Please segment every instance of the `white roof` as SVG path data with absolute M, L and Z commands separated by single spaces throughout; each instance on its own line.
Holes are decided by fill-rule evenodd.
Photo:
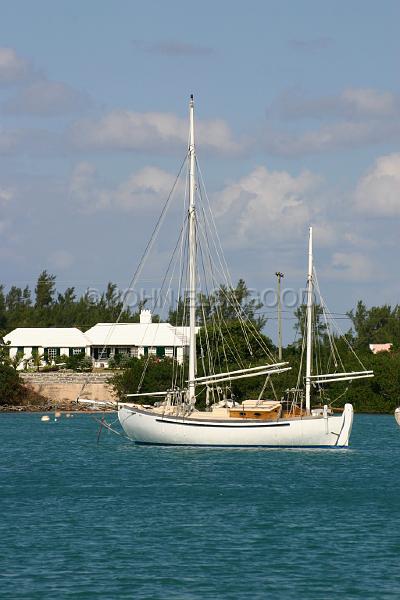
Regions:
M 189 345 L 189 327 L 176 327 L 168 323 L 150 323 L 146 324 L 140 323 L 100 323 L 89 329 L 85 334 L 90 341 L 91 345 L 100 346 L 140 346 L 150 347 L 154 346 L 171 347 L 180 347 Z
M 14 347 L 78 347 L 85 347 L 91 345 L 86 336 L 78 328 L 18 328 L 3 337 L 5 343 L 10 342 L 10 345 Z

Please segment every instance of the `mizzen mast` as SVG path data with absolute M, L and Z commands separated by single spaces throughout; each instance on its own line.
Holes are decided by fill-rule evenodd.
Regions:
M 191 95 L 189 107 L 190 130 L 189 139 L 189 147 L 188 151 L 189 157 L 189 212 L 188 216 L 189 236 L 189 288 L 188 292 L 189 302 L 189 326 L 190 330 L 189 337 L 189 368 L 188 399 L 190 403 L 195 403 L 195 397 L 196 357 L 196 282 L 197 266 L 196 237 L 196 218 L 195 195 L 196 191 L 195 162 L 196 158 L 195 153 L 194 130 L 194 102 L 193 95 Z
M 309 232 L 308 265 L 307 292 L 307 316 L 306 320 L 307 328 L 306 365 L 305 392 L 306 411 L 309 415 L 311 408 L 311 381 L 312 359 L 312 320 L 313 298 L 313 257 L 312 234 L 312 228 L 310 225 Z

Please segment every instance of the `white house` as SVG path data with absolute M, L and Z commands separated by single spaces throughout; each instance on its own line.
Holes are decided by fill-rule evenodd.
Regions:
M 373 354 L 376 354 L 382 352 L 390 352 L 392 348 L 393 344 L 391 343 L 377 343 L 373 344 L 369 344 L 369 347 Z
M 120 354 L 136 357 L 152 355 L 160 357 L 174 357 L 181 364 L 189 346 L 189 327 L 176 327 L 168 323 L 153 323 L 150 310 L 141 310 L 140 323 L 100 323 L 91 328 L 84 333 L 76 328 L 17 328 L 4 337 L 4 342 L 8 345 L 10 357 L 14 358 L 18 353 L 21 357 L 20 369 L 24 367 L 24 361 L 32 358 L 35 353 L 42 356 L 44 361 L 51 362 L 61 355 L 72 356 L 83 352 L 92 359 L 95 367 L 102 368 L 107 368 L 110 357 Z
M 44 360 L 50 362 L 54 360 L 59 356 L 64 355 L 70 356 L 84 352 L 86 355 L 90 356 L 90 345 L 86 336 L 78 328 L 18 328 L 3 337 L 4 343 L 8 345 L 10 357 L 14 358 L 18 353 L 21 357 L 21 363 L 20 368 L 24 368 L 22 359 L 27 360 L 31 359 L 35 353 L 42 356 Z
M 179 327 L 166 323 L 152 323 L 151 310 L 142 310 L 140 316 L 140 323 L 99 323 L 84 333 L 90 342 L 92 358 L 96 367 L 107 367 L 109 358 L 116 354 L 122 354 L 137 357 L 152 355 L 160 357 L 175 357 L 180 364 L 189 346 L 189 327 Z

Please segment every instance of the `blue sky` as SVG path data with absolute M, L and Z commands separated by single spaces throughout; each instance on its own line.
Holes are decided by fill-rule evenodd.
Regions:
M 400 6 L 398 2 L 251 1 L 247 3 L 219 2 L 132 2 L 20 2 L 2 2 L 0 51 L 0 263 L 3 283 L 32 283 L 44 267 L 57 275 L 60 289 L 70 285 L 102 288 L 110 280 L 126 286 L 185 152 L 188 94 L 195 93 L 199 158 L 234 280 L 241 276 L 257 291 L 275 286 L 274 271 L 285 271 L 285 287 L 297 289 L 305 282 L 307 226 L 314 224 L 317 268 L 327 302 L 333 311 L 345 312 L 361 297 L 370 304 L 399 302 L 398 234 L 400 211 L 400 96 L 398 72 Z M 154 262 L 160 259 L 173 233 L 165 229 Z M 291 340 L 291 320 L 285 323 L 285 341 Z M 273 320 L 266 329 L 275 338 Z

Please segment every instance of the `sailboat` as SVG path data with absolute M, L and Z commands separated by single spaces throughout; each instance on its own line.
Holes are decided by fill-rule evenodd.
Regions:
M 189 337 L 188 366 L 187 378 L 177 385 L 177 378 L 167 390 L 141 391 L 139 385 L 136 391 L 126 395 L 126 399 L 118 403 L 118 417 L 125 434 L 137 444 L 188 446 L 269 447 L 330 447 L 339 448 L 348 446 L 353 420 L 353 406 L 347 403 L 340 414 L 332 412 L 327 403 L 320 409 L 311 409 L 311 391 L 333 383 L 370 377 L 374 374 L 364 368 L 354 373 L 336 369 L 333 373 L 316 374 L 312 367 L 314 270 L 313 264 L 312 227 L 309 232 L 307 295 L 307 333 L 304 339 L 306 353 L 305 390 L 296 391 L 291 399 L 264 399 L 266 385 L 272 383 L 272 378 L 291 369 L 290 365 L 284 361 L 277 362 L 266 347 L 264 363 L 253 366 L 238 364 L 235 369 L 227 362 L 224 370 L 217 371 L 218 361 L 212 361 L 209 356 L 210 347 L 201 356 L 203 374 L 199 375 L 196 339 L 198 328 L 196 303 L 199 293 L 199 238 L 208 239 L 206 230 L 199 225 L 199 211 L 197 207 L 198 175 L 196 156 L 194 116 L 194 99 L 191 95 L 189 107 L 189 141 L 187 153 L 188 171 L 188 203 L 184 213 L 187 226 L 188 289 L 187 293 Z M 262 378 L 264 383 L 257 399 L 244 399 L 238 402 L 231 390 L 237 381 L 254 377 Z M 253 334 L 257 338 L 253 325 L 247 323 L 237 304 L 233 301 L 235 313 L 240 321 L 246 343 Z M 201 394 L 207 397 L 205 409 L 199 409 L 196 404 Z M 154 403 L 142 404 L 150 399 Z

